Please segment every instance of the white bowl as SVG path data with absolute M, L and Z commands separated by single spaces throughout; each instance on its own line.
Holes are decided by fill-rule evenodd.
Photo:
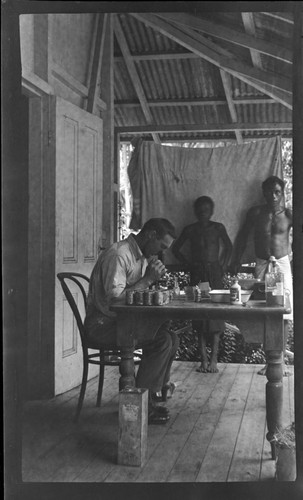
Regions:
M 222 289 L 220 290 L 213 290 L 209 292 L 210 297 L 212 302 L 219 303 L 230 303 L 230 290 L 226 289 Z M 246 303 L 249 299 L 252 293 L 252 290 L 241 290 L 241 301 L 242 303 Z
M 210 297 L 212 302 L 219 303 L 230 303 L 230 291 L 227 289 L 222 289 L 220 290 L 211 290 L 209 293 Z
M 242 303 L 246 303 L 249 300 L 252 293 L 252 290 L 241 290 L 241 301 Z

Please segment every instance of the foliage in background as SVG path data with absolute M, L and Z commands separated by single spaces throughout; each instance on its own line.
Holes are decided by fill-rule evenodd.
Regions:
M 292 141 L 288 140 L 282 140 L 282 159 L 283 179 L 285 183 L 285 204 L 287 208 L 292 209 L 292 190 L 293 168 L 293 154 Z
M 235 331 L 234 325 L 226 323 L 226 327 L 224 332 L 220 338 L 218 353 L 218 361 L 224 363 L 262 364 L 266 362 L 265 354 L 261 344 L 256 344 L 246 343 L 243 336 L 240 332 Z M 173 329 L 179 329 L 186 324 L 188 328 L 185 332 L 179 335 L 180 344 L 177 354 L 176 359 L 183 361 L 200 361 L 200 356 L 198 342 L 198 336 L 195 330 L 192 329 L 190 321 L 184 322 L 174 322 Z M 287 349 L 293 352 L 293 330 L 291 326 L 287 345 Z M 286 357 L 285 364 L 293 364 L 293 359 Z M 208 355 L 210 358 L 211 351 L 210 342 L 207 346 Z

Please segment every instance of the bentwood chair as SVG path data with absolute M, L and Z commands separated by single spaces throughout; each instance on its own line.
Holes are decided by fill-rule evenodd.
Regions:
M 81 340 L 83 356 L 83 370 L 82 381 L 78 403 L 74 421 L 77 422 L 82 408 L 87 384 L 89 364 L 99 365 L 99 380 L 96 406 L 100 408 L 103 388 L 105 366 L 118 366 L 121 360 L 119 348 L 115 345 L 107 346 L 103 349 L 90 344 L 87 338 L 83 321 L 73 294 L 70 288 L 71 282 L 75 283 L 81 292 L 80 297 L 82 297 L 84 304 L 84 310 L 86 310 L 87 300 L 87 293 L 89 278 L 82 274 L 74 272 L 64 272 L 56 274 L 60 282 L 65 296 L 71 308 L 76 320 Z M 137 357 L 134 364 L 138 364 L 141 360 Z M 93 353 L 89 353 L 90 350 L 98 351 Z

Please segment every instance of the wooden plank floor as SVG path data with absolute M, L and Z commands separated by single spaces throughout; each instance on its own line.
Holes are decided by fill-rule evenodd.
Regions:
M 33 401 L 25 403 L 23 421 L 22 469 L 24 482 L 220 482 L 263 481 L 274 480 L 275 464 L 270 458 L 270 447 L 266 439 L 265 402 L 265 390 L 266 378 L 256 374 L 262 365 L 219 364 L 219 374 L 204 374 L 196 372 L 199 363 L 174 361 L 171 378 L 178 384 L 172 399 L 167 403 L 172 417 L 166 426 L 148 426 L 148 460 L 144 467 L 129 467 L 116 465 L 118 433 L 118 383 L 119 373 L 117 367 L 107 367 L 101 408 L 96 408 L 97 380 L 93 379 L 88 384 L 84 405 L 78 425 L 72 422 L 79 392 L 79 387 L 48 401 Z M 283 425 L 289 425 L 294 419 L 294 376 L 284 377 Z M 288 368 L 293 373 L 293 366 Z

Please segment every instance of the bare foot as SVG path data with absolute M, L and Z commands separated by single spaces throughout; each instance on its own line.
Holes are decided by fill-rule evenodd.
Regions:
M 266 375 L 267 365 L 266 365 L 256 373 L 259 375 Z
M 200 367 L 196 369 L 196 371 L 202 373 L 206 373 L 208 372 L 207 365 L 206 365 L 203 363 L 201 363 Z
M 210 373 L 218 373 L 219 371 L 217 367 L 217 363 L 216 362 L 212 362 L 209 364 L 208 371 Z

